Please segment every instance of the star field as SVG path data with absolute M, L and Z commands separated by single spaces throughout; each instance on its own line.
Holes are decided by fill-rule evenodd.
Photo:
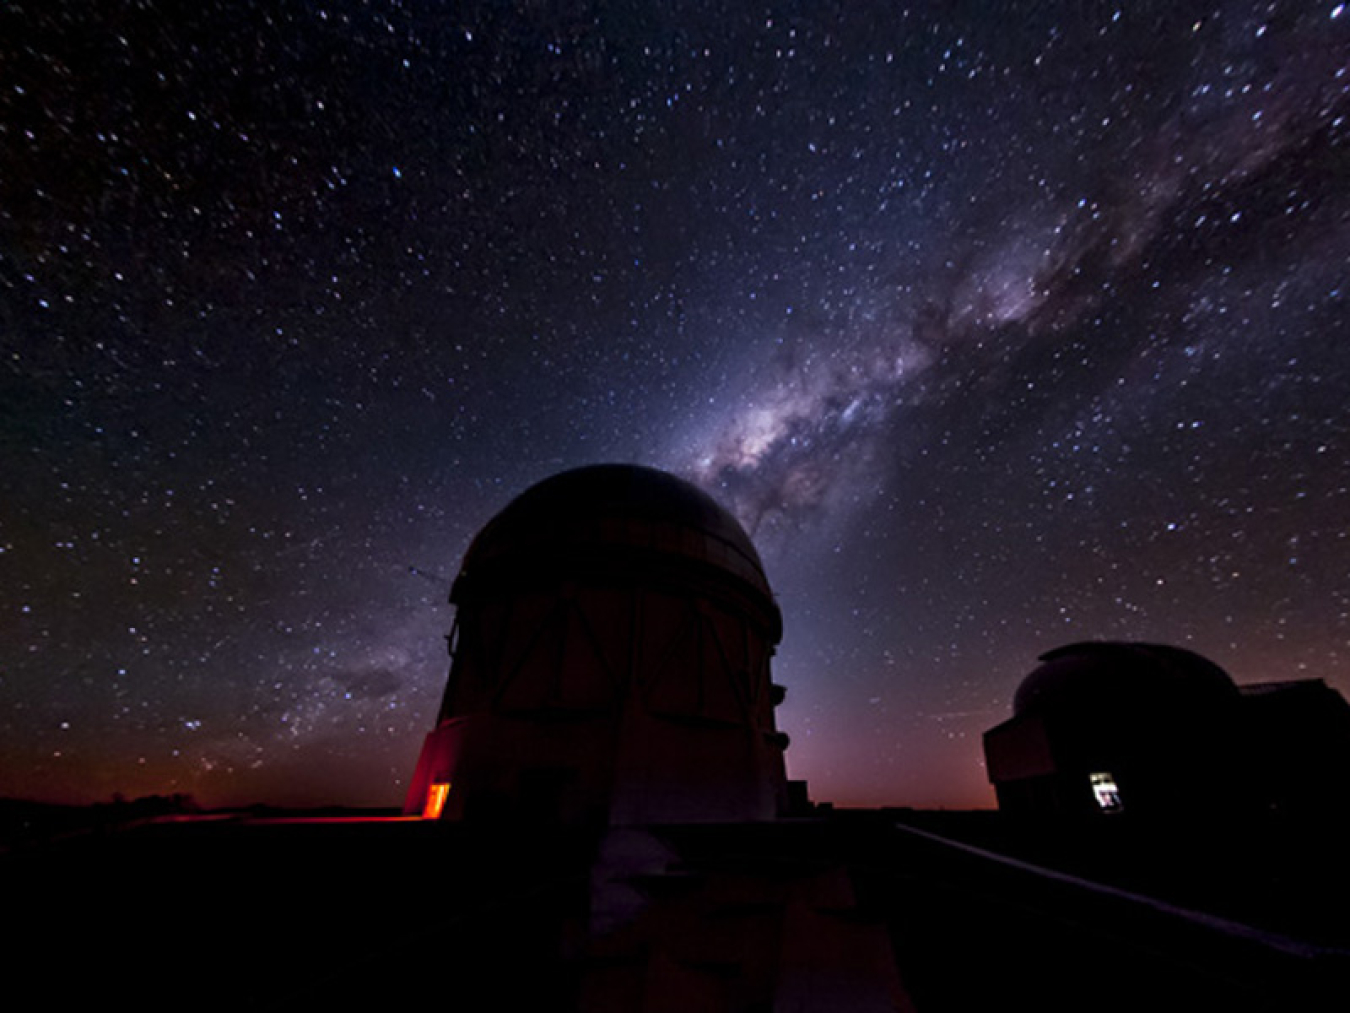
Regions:
M 1333 2 L 896 4 L 278 2 L 81 4 L 55 0 L 0 9 L 0 795 L 79 800 L 182 790 L 208 802 L 397 804 L 445 682 L 449 584 L 472 535 L 519 491 L 557 470 L 598 461 L 640 461 L 690 477 L 736 511 L 759 546 L 786 620 L 777 666 L 790 773 L 838 804 L 990 805 L 978 736 L 1008 715 L 1013 689 L 1043 651 L 1085 638 L 1149 639 L 1197 649 L 1242 681 L 1318 677 L 1350 695 L 1350 309 L 1350 7 Z

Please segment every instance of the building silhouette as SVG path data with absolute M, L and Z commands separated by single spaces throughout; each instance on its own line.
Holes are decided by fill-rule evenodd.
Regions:
M 540 874 L 539 858 L 513 858 L 523 842 L 549 839 L 549 872 L 531 889 L 529 914 L 498 926 L 511 941 L 476 951 L 466 975 L 506 982 L 514 966 L 531 967 L 547 995 L 522 996 L 528 1003 L 591 1011 L 813 1009 L 911 1010 L 881 918 L 859 911 L 852 877 L 835 838 L 813 822 L 789 818 L 810 812 L 804 785 L 786 779 L 784 753 L 789 741 L 773 717 L 786 692 L 771 679 L 770 663 L 783 623 L 757 552 L 740 524 L 708 495 L 673 475 L 636 465 L 597 465 L 558 474 L 526 490 L 487 524 L 468 549 L 450 596 L 458 611 L 450 638 L 451 667 L 435 728 L 426 736 L 403 811 L 457 835 L 456 868 L 478 847 L 471 873 L 476 888 L 507 899 Z M 493 918 L 486 916 L 470 946 L 478 946 Z
M 986 767 L 1002 811 L 1027 814 L 1106 815 L 1125 813 L 1144 819 L 1178 819 L 1197 814 L 1309 813 L 1346 798 L 1350 766 L 1350 705 L 1320 679 L 1238 686 L 1219 666 L 1192 651 L 1159 644 L 1105 641 L 1076 643 L 1047 652 L 1014 693 L 1013 717 L 984 733 Z
M 667 473 L 633 465 L 596 465 L 559 474 L 528 489 L 497 515 L 472 542 L 450 596 L 458 611 L 450 639 L 451 667 L 436 726 L 426 739 L 405 803 L 405 812 L 451 820 L 516 820 L 624 826 L 674 822 L 764 820 L 785 813 L 790 803 L 783 759 L 788 737 L 775 727 L 774 709 L 786 692 L 771 681 L 770 659 L 782 633 L 781 619 L 756 550 L 737 521 L 705 493 Z

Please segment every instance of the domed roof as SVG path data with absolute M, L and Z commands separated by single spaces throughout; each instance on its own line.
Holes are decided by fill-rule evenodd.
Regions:
M 1052 650 L 1041 656 L 1042 665 L 1025 678 L 1016 691 L 1013 705 L 1014 715 L 1035 712 L 1093 709 L 1099 705 L 1113 707 L 1129 706 L 1183 708 L 1226 703 L 1240 695 L 1234 683 L 1222 668 L 1197 653 L 1173 646 L 1134 642 L 1079 642 Z
M 517 497 L 484 527 L 466 553 L 460 579 L 518 565 L 536 567 L 559 557 L 614 560 L 659 557 L 710 567 L 732 576 L 773 600 L 758 553 L 738 521 L 706 493 L 686 481 L 654 468 L 625 464 L 599 464 L 564 472 L 539 482 Z

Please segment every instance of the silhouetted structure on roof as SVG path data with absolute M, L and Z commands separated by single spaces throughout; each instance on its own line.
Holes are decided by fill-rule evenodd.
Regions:
M 1298 815 L 1328 812 L 1350 804 L 1350 705 L 1343 696 L 1319 678 L 1243 685 L 1239 687 L 1243 705 L 1242 754 L 1245 764 L 1238 768 L 1246 776 L 1248 794 L 1270 810 Z
M 783 756 L 788 737 L 776 730 L 773 711 L 785 691 L 770 681 L 770 658 L 781 636 L 781 619 L 757 553 L 739 523 L 704 492 L 666 473 L 634 465 L 597 465 L 559 474 L 525 491 L 488 524 L 470 546 L 450 596 L 458 611 L 451 643 L 452 664 L 436 727 L 426 739 L 404 810 L 453 820 L 506 819 L 612 825 L 769 819 L 785 811 L 789 801 Z
M 1319 679 L 1238 687 L 1219 666 L 1191 651 L 1165 645 L 1118 642 L 1083 642 L 1049 651 L 1014 693 L 1014 716 L 983 735 L 987 768 L 1002 810 L 1016 813 L 1081 814 L 1129 812 L 1144 817 L 1177 817 L 1198 812 L 1302 811 L 1345 795 L 1350 766 L 1350 709 L 1343 698 Z

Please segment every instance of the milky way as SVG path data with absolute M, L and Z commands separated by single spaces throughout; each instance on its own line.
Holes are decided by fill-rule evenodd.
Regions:
M 978 734 L 1007 715 L 1013 689 L 1041 652 L 1077 639 L 1126 637 L 1177 643 L 1207 654 L 1241 680 L 1318 677 L 1350 692 L 1350 348 L 1344 287 L 1350 246 L 1350 12 L 1340 3 L 644 4 L 287 3 L 10 3 L 0 15 L 0 616 L 0 793 L 81 799 L 177 789 L 214 801 L 397 803 L 444 681 L 449 582 L 473 533 L 517 492 L 558 469 L 601 460 L 641 461 L 691 477 L 736 511 L 761 547 L 787 628 L 777 662 L 792 773 L 841 804 L 988 805 Z
M 1046 177 L 1010 182 L 990 208 L 978 192 L 969 199 L 983 219 L 964 235 L 959 227 L 939 245 L 943 276 L 921 257 L 899 269 L 921 276 L 919 286 L 878 286 L 863 297 L 883 307 L 849 323 L 851 347 L 843 352 L 830 340 L 826 356 L 807 352 L 805 364 L 790 356 L 778 381 L 748 398 L 712 452 L 692 468 L 700 480 L 727 490 L 753 524 L 770 511 L 808 510 L 824 501 L 835 483 L 831 471 L 860 472 L 858 454 L 871 458 L 868 432 L 903 408 L 906 393 L 917 385 L 943 348 L 998 340 L 1005 357 L 1036 341 L 1060 342 L 1103 304 L 1122 299 L 1157 310 L 1158 325 L 1175 327 L 1175 306 L 1157 304 L 1176 228 L 1189 214 L 1196 229 L 1213 213 L 1238 224 L 1251 189 L 1273 177 L 1294 187 L 1322 133 L 1343 113 L 1345 53 L 1310 27 L 1281 44 L 1287 58 L 1225 87 L 1228 103 L 1203 101 L 1217 87 L 1197 72 L 1186 93 L 1194 103 L 1074 152 L 1071 173 L 1081 180 L 1084 160 L 1096 167 L 1080 188 L 1050 187 Z M 1314 270 L 1336 244 L 1330 235 L 1315 235 Z M 1002 183 L 1006 175 L 986 154 L 972 153 L 972 161 Z M 1211 241 L 1204 266 L 1233 248 L 1231 236 Z M 1314 234 L 1344 225 L 1342 221 L 1313 227 Z M 1100 124 L 1106 128 L 1113 118 L 1108 105 Z M 1283 238 L 1291 242 L 1302 230 L 1290 228 Z M 1190 249 L 1182 265 L 1192 263 L 1198 252 Z M 822 466 L 821 444 L 832 452 Z

